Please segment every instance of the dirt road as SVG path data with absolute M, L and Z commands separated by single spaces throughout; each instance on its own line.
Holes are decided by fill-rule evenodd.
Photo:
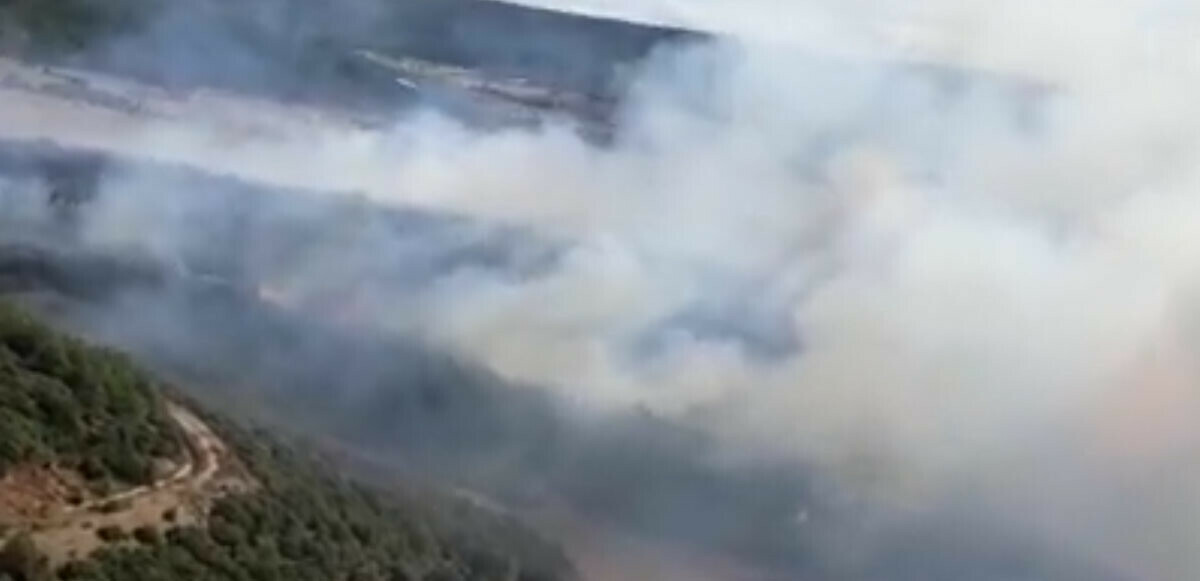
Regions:
M 105 545 L 96 532 L 99 528 L 116 527 L 128 532 L 141 527 L 160 529 L 201 522 L 207 506 L 213 500 L 226 493 L 247 489 L 252 486 L 248 479 L 231 471 L 218 477 L 230 457 L 226 446 L 206 424 L 194 414 L 181 406 L 170 404 L 168 412 L 186 437 L 187 459 L 172 474 L 152 484 L 129 489 L 73 507 L 64 507 L 47 518 L 27 523 L 15 528 L 30 530 L 37 547 L 56 565 L 85 556 Z

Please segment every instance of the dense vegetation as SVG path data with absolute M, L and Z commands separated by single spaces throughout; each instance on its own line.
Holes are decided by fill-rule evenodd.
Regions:
M 347 479 L 335 477 L 325 465 L 260 431 L 248 432 L 225 423 L 220 431 L 233 442 L 263 486 L 260 492 L 221 499 L 211 511 L 208 527 L 183 527 L 170 530 L 160 539 L 148 537 L 139 544 L 106 550 L 88 562 L 70 565 L 59 572 L 60 578 L 84 581 L 154 581 L 174 579 L 202 580 L 217 579 L 303 581 L 346 580 L 350 581 L 455 580 L 536 581 L 573 578 L 572 568 L 559 552 L 505 516 L 479 510 L 462 501 L 429 496 L 409 497 L 382 493 Z
M 205 526 L 174 526 L 172 514 L 163 514 L 164 532 L 146 528 L 129 531 L 105 527 L 95 532 L 111 545 L 87 560 L 72 562 L 52 572 L 26 535 L 15 535 L 0 551 L 0 581 L 40 581 L 58 578 L 83 581 L 254 580 L 439 581 L 543 581 L 573 579 L 573 569 L 561 552 L 506 515 L 476 507 L 471 501 L 425 491 L 377 490 L 338 475 L 336 468 L 310 447 L 285 442 L 270 434 L 211 414 L 205 419 L 229 443 L 258 485 L 254 492 L 223 497 L 212 507 Z M 151 381 L 120 355 L 94 348 L 52 332 L 22 312 L 0 302 L 0 367 L 3 371 L 0 443 L 13 462 L 43 459 L 91 458 L 80 451 L 96 445 L 102 468 L 123 475 L 129 461 L 139 466 L 178 443 L 162 411 L 162 402 Z M 119 450 L 109 466 L 106 445 Z
M 116 482 L 139 484 L 152 480 L 154 459 L 177 457 L 181 450 L 181 439 L 149 377 L 137 370 L 125 356 L 56 334 L 14 307 L 0 302 L 0 476 L 16 464 L 28 462 L 50 463 L 77 470 L 93 485 L 101 489 Z

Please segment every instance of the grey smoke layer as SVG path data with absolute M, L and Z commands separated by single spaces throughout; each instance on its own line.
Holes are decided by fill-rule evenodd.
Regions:
M 559 127 L 483 134 L 436 116 L 410 118 L 385 131 L 317 131 L 215 146 L 205 128 L 147 121 L 137 126 L 156 157 L 293 187 L 298 175 L 345 195 L 272 189 L 160 169 L 102 167 L 96 174 L 97 199 L 64 216 L 38 208 L 58 188 L 41 177 L 14 179 L 3 198 L 30 253 L 48 252 L 45 232 L 66 228 L 51 251 L 140 258 L 170 273 L 109 298 L 111 335 L 224 380 L 288 394 L 296 417 L 379 455 L 388 453 L 519 500 L 557 497 L 628 529 L 720 549 L 790 579 L 1188 579 L 1197 575 L 1197 396 L 1194 350 L 1197 94 L 1192 21 L 1165 2 L 1104 1 L 1083 12 L 1067 1 L 1004 12 L 985 3 L 920 2 L 920 53 L 937 67 L 896 66 L 913 52 L 886 52 L 872 62 L 831 59 L 754 39 L 654 54 L 643 64 L 617 117 L 613 143 L 598 149 Z
M 332 437 L 374 461 L 483 490 L 522 510 L 563 501 L 598 525 L 726 553 L 775 575 L 904 579 L 1002 579 L 1015 570 L 1037 578 L 1096 579 L 1099 573 L 984 521 L 969 505 L 937 514 L 904 514 L 890 521 L 844 492 L 824 488 L 803 463 L 725 458 L 710 433 L 640 410 L 584 414 L 543 388 L 521 386 L 420 341 L 417 334 L 398 335 L 340 318 L 356 307 L 356 288 L 385 293 L 396 304 L 431 292 L 431 282 L 464 271 L 496 279 L 525 282 L 553 275 L 567 249 L 520 232 L 468 223 L 461 218 L 394 210 L 296 192 L 273 190 L 177 168 L 144 165 L 21 143 L 8 143 L 3 154 L 5 234 L 0 261 L 6 291 L 53 292 L 75 300 L 44 303 L 61 320 L 97 338 L 129 348 L 216 401 L 250 404 L 261 418 L 288 423 L 297 431 Z M 357 257 L 370 263 L 353 265 L 332 284 L 311 287 L 304 303 L 279 305 L 264 286 L 282 270 L 319 268 L 313 260 L 328 252 L 341 262 Z M 119 244 L 96 241 L 94 228 L 114 217 L 139 219 L 135 243 L 122 237 Z M 90 197 L 100 175 L 155 186 Z M 870 559 L 840 562 L 840 543 L 872 545 Z M 683 314 L 665 326 L 703 328 L 715 323 Z M 160 224 L 173 233 L 168 239 L 148 235 L 145 224 Z M 753 327 L 723 336 L 753 344 Z M 736 320 L 717 325 L 739 330 Z

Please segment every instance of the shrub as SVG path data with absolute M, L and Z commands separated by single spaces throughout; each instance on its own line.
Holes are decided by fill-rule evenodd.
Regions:
M 109 525 L 97 529 L 96 534 L 102 540 L 109 543 L 122 541 L 128 539 L 128 535 L 122 528 L 115 526 Z
M 134 530 L 133 535 L 134 539 L 145 545 L 156 545 L 162 542 L 162 535 L 157 529 L 151 526 L 142 526 Z
M 40 580 L 46 578 L 48 574 L 48 566 L 46 558 L 39 552 L 31 537 L 26 533 L 16 535 L 10 539 L 0 551 L 0 579 L 5 575 L 17 580 Z

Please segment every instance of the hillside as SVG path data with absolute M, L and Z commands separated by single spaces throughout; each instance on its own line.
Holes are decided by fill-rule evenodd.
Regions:
M 377 490 L 339 475 L 339 469 L 315 450 L 208 412 L 195 416 L 176 403 L 169 403 L 150 378 L 127 359 L 55 333 L 10 305 L 0 305 L 0 348 L 4 371 L 0 384 L 5 416 L 3 437 L 10 476 L 47 466 L 59 481 L 70 481 L 78 472 L 85 481 L 112 482 L 108 497 L 89 496 L 77 506 L 50 507 L 54 516 L 0 513 L 0 579 L 22 581 L 49 579 L 161 581 L 171 579 L 388 580 L 550 580 L 575 578 L 573 569 L 557 548 L 541 540 L 509 517 L 479 508 L 468 501 L 428 492 L 406 494 Z M 169 474 L 132 470 L 179 452 L 186 438 L 189 458 Z M 13 478 L 0 479 L 0 502 L 20 499 Z M 116 460 L 84 454 L 91 446 L 118 445 Z M 67 538 L 81 547 L 79 554 L 69 556 L 61 549 Z M 102 471 L 92 472 L 79 457 L 99 459 Z M 98 385 L 97 394 L 86 390 L 85 385 Z M 195 402 L 187 401 L 184 407 L 199 410 Z M 78 535 L 87 535 L 89 543 L 79 543 Z M 149 519 L 137 513 L 152 508 Z M 102 425 L 112 431 L 87 430 Z
M 335 281 L 294 297 L 295 305 L 277 305 L 261 289 L 275 284 L 288 265 L 316 264 L 327 251 L 369 257 L 371 267 L 354 274 L 361 288 L 384 288 L 395 301 L 428 292 L 431 282 L 460 271 L 519 277 L 541 277 L 561 260 L 562 247 L 529 232 L 473 222 L 460 217 L 412 209 L 364 205 L 349 198 L 273 188 L 187 169 L 28 144 L 0 144 L 0 173 L 16 182 L 76 174 L 64 196 L 88 198 L 97 193 L 85 187 L 96 166 L 112 175 L 137 174 L 154 182 L 153 195 L 169 204 L 145 204 L 143 209 L 179 234 L 170 265 L 138 252 L 118 253 L 78 241 L 77 228 L 95 218 L 96 203 L 78 205 L 74 221 L 1 220 L 0 292 L 51 297 L 40 311 L 58 316 L 65 325 L 123 348 L 217 407 L 253 410 L 258 419 L 339 443 L 396 471 L 466 485 L 519 510 L 536 507 L 557 494 L 588 518 L 650 535 L 687 539 L 714 553 L 735 552 L 790 569 L 809 567 L 812 533 L 792 527 L 792 508 L 801 502 L 816 508 L 803 472 L 746 467 L 735 474 L 710 463 L 708 442 L 698 434 L 638 412 L 591 426 L 574 421 L 541 387 L 515 386 L 482 367 L 414 337 L 340 325 L 328 320 L 336 307 L 354 304 L 353 289 Z M 190 237 L 195 231 L 159 211 L 186 208 L 187 222 L 221 235 Z M 138 195 L 130 190 L 100 194 L 114 198 Z M 31 237 L 40 232 L 53 235 L 19 243 L 22 232 Z M 395 481 L 396 474 L 384 473 L 374 480 Z
M 146 484 L 152 480 L 156 460 L 171 460 L 181 453 L 180 437 L 166 414 L 164 403 L 149 379 L 118 353 L 88 347 L 75 340 L 54 334 L 24 314 L 8 306 L 0 306 L 0 477 L 21 464 L 51 464 L 78 472 L 94 488 L 103 490 L 124 484 Z
M 547 11 L 490 0 L 427 0 L 327 2 L 308 0 L 267 0 L 251 3 L 218 1 L 138 0 L 95 2 L 88 0 L 0 0 L 0 50 L 52 63 L 67 63 L 117 72 L 180 87 L 221 86 L 283 98 L 330 101 L 392 108 L 414 98 L 389 74 L 353 55 L 356 50 L 367 48 L 398 56 L 414 57 L 506 76 L 527 78 L 539 83 L 585 93 L 608 93 L 619 82 L 622 69 L 635 64 L 661 44 L 700 37 L 694 33 Z

